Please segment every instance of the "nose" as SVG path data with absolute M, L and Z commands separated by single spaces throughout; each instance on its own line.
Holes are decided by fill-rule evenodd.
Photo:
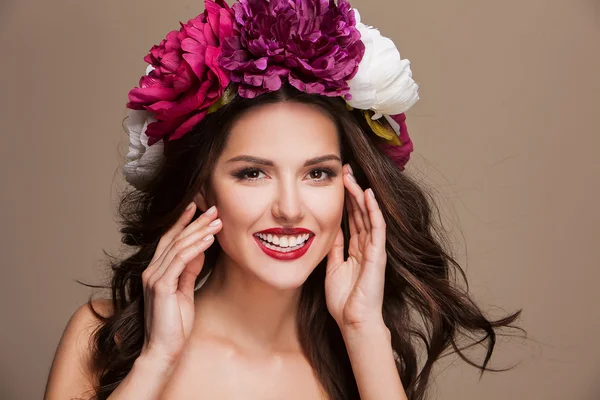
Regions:
M 292 179 L 286 179 L 285 181 L 281 181 L 275 194 L 275 198 L 273 202 L 271 211 L 273 216 L 278 220 L 281 220 L 290 223 L 295 223 L 303 219 L 304 214 L 303 203 L 297 186 Z

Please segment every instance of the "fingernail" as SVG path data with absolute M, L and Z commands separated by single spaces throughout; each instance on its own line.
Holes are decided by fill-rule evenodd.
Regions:
M 352 174 L 348 174 L 349 179 L 355 183 L 356 183 L 356 179 L 355 178 Z
M 207 210 L 205 214 L 210 215 L 214 214 L 216 210 L 216 206 L 213 206 L 211 207 Z
M 218 226 L 221 222 L 221 220 L 219 219 L 217 219 L 213 221 L 208 225 L 211 226 Z
M 373 191 L 370 187 L 368 190 L 369 195 L 374 199 L 375 199 L 375 196 Z
M 213 235 L 209 235 L 205 237 L 204 236 L 203 241 L 206 241 L 207 242 L 212 240 L 213 239 Z
M 186 208 L 186 211 L 190 210 L 193 206 L 194 204 L 194 202 L 190 203 Z
M 348 170 L 351 176 L 352 174 L 353 176 L 353 171 L 349 163 L 348 165 Z

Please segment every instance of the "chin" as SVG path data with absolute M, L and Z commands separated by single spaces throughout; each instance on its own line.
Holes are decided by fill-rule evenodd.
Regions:
M 269 285 L 280 290 L 296 290 L 302 286 L 325 255 L 319 257 L 318 243 L 314 240 L 315 236 L 311 235 L 306 242 L 305 247 L 300 249 L 295 252 L 290 252 L 283 254 L 264 247 L 258 238 L 256 238 L 251 250 L 251 263 L 248 267 L 252 273 L 259 279 Z
M 256 268 L 251 268 L 250 272 L 263 282 L 272 287 L 279 290 L 283 291 L 298 290 L 305 282 L 314 269 L 316 265 L 299 262 L 298 263 L 283 265 L 277 262 L 264 264 Z

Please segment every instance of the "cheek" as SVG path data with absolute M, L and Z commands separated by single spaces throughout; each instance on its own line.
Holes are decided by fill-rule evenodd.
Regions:
M 310 211 L 323 231 L 333 231 L 333 233 L 337 233 L 337 229 L 340 225 L 344 208 L 344 194 L 343 187 L 339 188 L 334 188 L 328 193 L 319 193 L 318 196 L 313 196 L 310 200 Z
M 264 211 L 267 197 L 264 192 L 253 190 L 249 190 L 243 187 L 236 187 L 224 185 L 216 188 L 215 193 L 215 199 L 219 212 L 219 217 L 223 222 L 223 227 L 221 231 L 228 236 L 241 233 L 245 234 L 247 231 L 256 221 Z

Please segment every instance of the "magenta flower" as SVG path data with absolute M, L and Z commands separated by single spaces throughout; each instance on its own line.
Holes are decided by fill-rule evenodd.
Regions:
M 239 84 L 239 93 L 241 97 L 252 98 L 267 92 L 278 90 L 286 78 L 292 86 L 307 93 L 329 96 L 348 96 L 349 87 L 347 82 L 357 73 L 359 63 L 364 55 L 365 47 L 360 38 L 360 34 L 356 27 L 355 15 L 347 0 L 339 0 L 337 6 L 333 0 L 241 0 L 232 6 L 235 16 L 237 34 L 227 38 L 222 45 L 223 50 L 219 62 L 224 69 L 230 71 L 231 80 Z
M 230 81 L 227 73 L 220 68 L 217 59 L 221 53 L 223 40 L 235 34 L 233 29 L 234 23 L 233 11 L 224 0 L 205 0 L 205 12 L 190 20 L 177 31 L 170 32 L 160 44 L 153 46 L 144 60 L 152 66 L 153 70 L 139 80 L 139 88 L 135 88 L 130 91 L 127 107 L 136 110 L 149 110 L 157 121 L 148 125 L 145 133 L 149 137 L 148 144 L 152 145 L 163 138 L 170 140 L 178 139 L 184 135 L 207 114 L 209 107 L 219 100 Z

